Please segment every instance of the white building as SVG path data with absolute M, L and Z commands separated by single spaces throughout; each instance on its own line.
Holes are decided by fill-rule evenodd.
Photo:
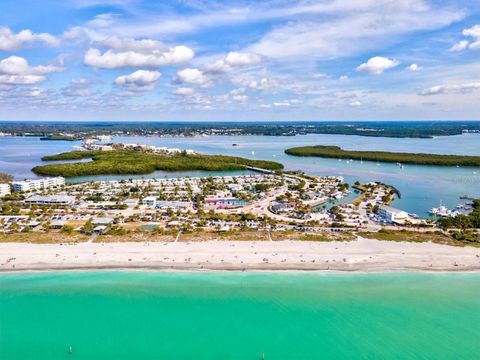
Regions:
M 10 186 L 9 184 L 5 183 L 1 183 L 0 186 L 0 197 L 7 195 L 11 193 Z
M 390 222 L 401 222 L 407 220 L 409 216 L 407 212 L 384 205 L 381 205 L 378 210 L 377 214 Z
M 62 177 L 52 177 L 50 178 L 36 179 L 21 181 L 16 181 L 12 182 L 13 190 L 15 192 L 21 192 L 48 188 L 56 186 L 60 186 L 65 184 L 65 179 Z
M 76 199 L 72 196 L 66 195 L 44 195 L 46 196 L 39 195 L 35 195 L 25 199 L 25 202 L 29 204 L 44 205 L 70 205 L 74 204 L 75 200 Z
M 157 202 L 157 199 L 155 197 L 151 196 L 147 197 L 146 197 L 142 200 L 142 204 L 148 206 L 155 207 Z

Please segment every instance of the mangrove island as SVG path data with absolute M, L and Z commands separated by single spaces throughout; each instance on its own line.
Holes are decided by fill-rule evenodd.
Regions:
M 93 159 L 88 162 L 81 162 L 59 163 L 37 166 L 32 169 L 35 174 L 46 176 L 54 176 L 71 177 L 101 175 L 149 174 L 157 170 L 174 171 L 188 171 L 193 170 L 216 171 L 241 170 L 249 166 L 274 171 L 283 169 L 283 165 L 276 162 L 260 160 L 252 160 L 238 157 L 218 155 L 190 154 L 183 152 L 175 154 L 158 154 L 136 151 L 115 150 L 111 151 L 73 151 L 42 157 L 42 161 L 66 161 L 88 159 Z
M 316 157 L 359 160 L 398 163 L 425 165 L 452 166 L 480 166 L 480 156 L 449 155 L 420 153 L 405 153 L 374 151 L 362 151 L 344 150 L 337 146 L 326 146 L 318 145 L 316 146 L 310 146 L 290 148 L 284 151 L 287 154 L 295 156 Z

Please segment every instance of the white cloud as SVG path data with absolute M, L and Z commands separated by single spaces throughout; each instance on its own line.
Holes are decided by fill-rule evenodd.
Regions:
M 187 68 L 177 72 L 176 77 L 176 82 L 179 83 L 188 83 L 200 85 L 206 85 L 209 81 L 207 76 L 200 70 L 195 68 Z
M 248 97 L 249 96 L 243 95 L 235 95 L 232 97 L 234 101 L 236 101 L 240 103 L 245 103 L 247 101 Z
M 232 71 L 237 68 L 256 65 L 261 62 L 261 57 L 255 54 L 251 53 L 229 52 L 225 57 L 214 62 L 206 65 L 204 67 L 207 72 L 214 73 L 226 73 Z
M 84 63 L 93 67 L 104 68 L 141 67 L 156 67 L 166 65 L 179 64 L 191 60 L 194 56 L 193 50 L 185 46 L 176 46 L 165 51 L 151 50 L 153 43 L 145 42 L 133 43 L 125 42 L 116 44 L 115 40 L 111 40 L 112 44 L 119 47 L 129 48 L 137 46 L 137 48 L 143 46 L 142 51 L 135 51 L 131 50 L 123 51 L 117 51 L 110 49 L 102 54 L 100 50 L 95 48 L 90 48 L 85 55 L 84 59 Z M 149 46 L 151 51 L 146 51 Z
M 451 7 L 441 7 L 425 0 L 360 0 L 356 1 L 333 0 L 329 1 L 303 1 L 297 4 L 296 8 L 282 9 L 288 11 L 289 21 L 283 25 L 275 27 L 247 50 L 268 58 L 296 60 L 300 55 L 312 60 L 323 59 L 332 59 L 359 54 L 374 50 L 381 49 L 388 45 L 399 41 L 402 37 L 417 31 L 441 28 L 465 17 L 465 12 Z M 299 17 L 298 14 L 310 14 L 310 17 Z
M 93 20 L 90 20 L 87 24 L 88 26 L 100 28 L 104 28 L 112 26 L 114 24 L 115 20 L 118 16 L 117 14 L 109 13 L 103 13 L 105 14 L 100 14 L 95 16 Z
M 23 85 L 36 84 L 45 80 L 46 80 L 46 76 L 34 75 L 0 75 L 0 84 L 15 85 Z
M 246 90 L 245 88 L 241 87 L 242 88 L 237 88 L 230 91 L 230 94 L 233 95 L 237 95 L 244 94 Z
M 262 91 L 267 89 L 278 85 L 278 83 L 272 79 L 262 78 L 262 79 L 258 81 L 254 80 L 249 83 L 248 86 L 250 88 L 255 90 Z
M 377 75 L 381 74 L 386 70 L 396 67 L 399 63 L 397 60 L 379 56 L 371 57 L 367 62 L 360 65 L 356 68 L 357 71 L 364 72 L 371 74 Z
M 319 79 L 328 78 L 328 74 L 324 73 L 315 73 L 311 76 L 315 79 Z
M 339 80 L 344 81 L 349 79 L 350 78 L 346 75 L 343 75 L 339 77 Z
M 468 48 L 469 42 L 466 40 L 461 40 L 454 44 L 449 50 L 449 51 L 454 52 L 459 52 L 464 50 Z
M 60 42 L 56 37 L 50 34 L 46 33 L 34 33 L 30 30 L 23 30 L 17 33 L 12 32 L 11 28 L 5 27 L 0 27 L 0 50 L 7 51 L 16 50 L 33 43 L 41 43 L 47 46 L 54 47 L 59 46 Z
M 464 82 L 466 83 L 445 84 L 439 85 L 424 89 L 419 94 L 425 96 L 431 95 L 435 95 L 452 93 L 463 94 L 472 92 L 480 89 L 480 82 Z
M 11 56 L 0 61 L 0 83 L 12 85 L 35 84 L 44 81 L 46 78 L 45 74 L 62 71 L 64 68 L 53 65 L 41 65 L 32 67 L 25 58 L 16 56 Z
M 102 45 L 108 48 L 119 51 L 134 51 L 143 53 L 156 52 L 163 52 L 168 51 L 168 48 L 160 41 L 152 39 L 143 39 L 137 40 L 130 38 L 123 38 L 115 35 L 109 37 L 101 42 Z
M 406 69 L 410 71 L 414 72 L 418 71 L 422 69 L 423 68 L 419 66 L 419 65 L 414 63 L 414 64 L 409 65 Z
M 258 55 L 249 53 L 231 52 L 229 52 L 226 57 L 225 61 L 228 65 L 235 66 L 242 66 L 253 65 L 258 64 L 261 60 L 261 59 Z
M 480 47 L 480 24 L 479 24 L 467 29 L 463 30 L 462 34 L 465 36 L 473 37 L 473 41 L 469 43 L 469 48 L 474 49 L 479 49 Z
M 292 104 L 288 101 L 278 101 L 280 102 L 275 102 L 272 104 L 276 107 L 290 107 L 291 105 Z
M 463 30 L 462 33 L 465 37 L 470 37 L 474 40 L 461 40 L 455 43 L 450 49 L 450 51 L 455 52 L 459 52 L 468 49 L 480 49 L 480 23 L 469 28 Z
M 352 107 L 358 107 L 362 105 L 362 103 L 360 101 L 356 100 L 357 101 L 352 101 L 349 105 Z
M 78 79 L 74 79 L 72 80 L 70 85 L 62 89 L 62 93 L 64 96 L 73 97 L 83 97 L 90 96 L 94 93 L 93 92 L 90 86 L 92 82 L 84 78 L 80 78 Z
M 144 91 L 148 91 L 153 89 L 156 82 L 160 77 L 162 75 L 157 71 L 138 70 L 128 75 L 119 76 L 115 80 L 115 84 L 121 86 L 125 89 L 129 91 L 137 92 Z
M 194 88 L 185 87 L 182 87 L 175 89 L 173 93 L 176 95 L 187 96 L 191 96 L 195 94 L 196 92 Z

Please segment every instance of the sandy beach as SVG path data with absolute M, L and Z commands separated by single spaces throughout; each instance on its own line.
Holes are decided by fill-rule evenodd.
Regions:
M 356 241 L 342 242 L 276 241 L 209 241 L 187 242 L 101 243 L 51 244 L 0 243 L 0 271 L 92 269 L 143 269 L 166 270 L 303 270 L 316 271 L 323 270 L 346 271 L 400 271 L 415 270 L 438 271 L 480 271 L 480 249 L 468 247 L 457 247 L 428 243 L 418 243 L 383 241 L 360 238 Z

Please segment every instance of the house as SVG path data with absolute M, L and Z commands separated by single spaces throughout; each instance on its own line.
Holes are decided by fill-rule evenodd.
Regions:
M 50 223 L 50 227 L 54 229 L 59 229 L 66 225 L 67 223 L 67 221 L 65 220 L 55 220 Z
M 247 202 L 243 200 L 235 199 L 237 198 L 206 198 L 205 197 L 204 202 L 206 205 L 215 206 L 219 208 L 225 208 L 241 206 L 242 206 L 248 203 Z
M 126 205 L 130 208 L 133 208 L 138 205 L 138 199 L 125 199 L 122 203 Z
M 107 225 L 112 224 L 114 220 L 112 218 L 108 217 L 95 217 L 97 218 L 92 218 L 92 221 L 91 221 L 93 225 Z
M 108 227 L 104 225 L 100 225 L 96 226 L 93 230 L 93 233 L 96 234 L 103 234 L 107 231 Z
M 0 186 L 0 197 L 7 195 L 11 193 L 10 185 L 6 183 L 1 183 Z
M 156 204 L 156 208 L 159 209 L 176 209 L 174 210 L 181 209 L 186 209 L 192 204 L 188 201 L 158 201 Z
M 293 208 L 289 203 L 283 203 L 277 202 L 279 203 L 274 203 L 271 207 L 271 211 L 277 214 L 280 213 L 288 212 L 294 209 Z
M 233 183 L 234 184 L 228 184 L 227 187 L 232 193 L 241 191 L 243 190 L 243 186 L 241 184 L 237 184 Z
M 408 213 L 402 210 L 396 209 L 392 207 L 385 205 L 381 205 L 378 210 L 377 213 L 379 216 L 385 219 L 390 222 L 402 222 L 408 219 Z
M 152 196 L 147 196 L 149 197 L 146 197 L 142 200 L 142 204 L 147 206 L 154 207 L 156 206 L 157 200 L 156 198 Z

